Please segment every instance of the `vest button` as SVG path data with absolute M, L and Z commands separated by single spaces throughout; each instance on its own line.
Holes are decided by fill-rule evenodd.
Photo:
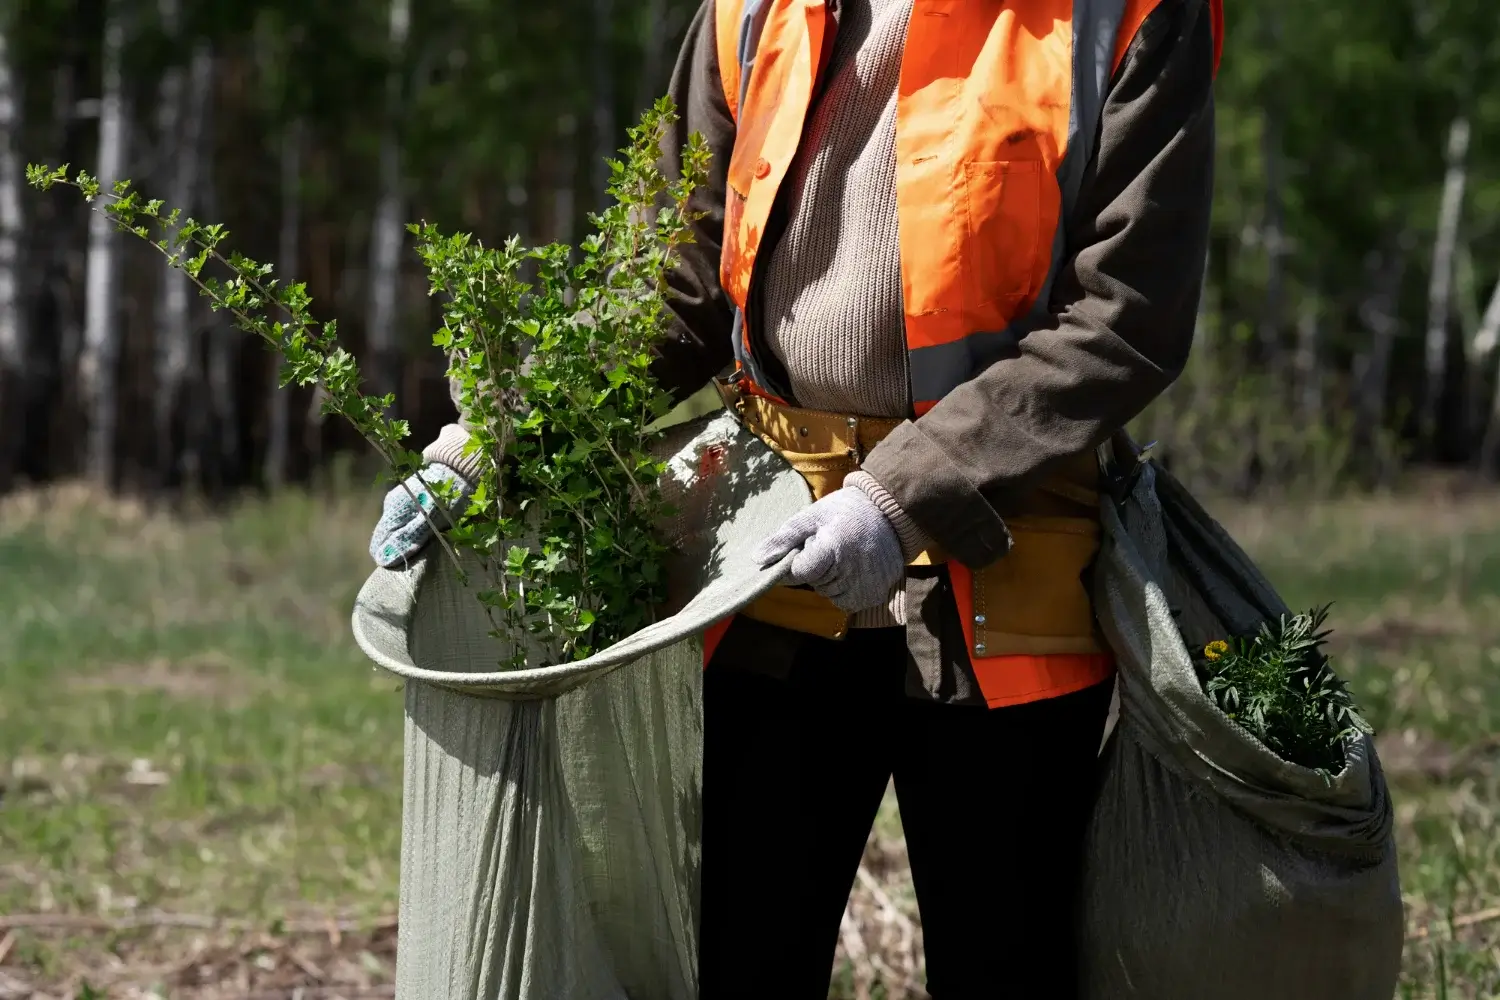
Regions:
M 771 167 L 768 161 L 763 157 L 758 159 L 754 167 L 754 176 L 759 179 L 763 179 L 769 175 Z

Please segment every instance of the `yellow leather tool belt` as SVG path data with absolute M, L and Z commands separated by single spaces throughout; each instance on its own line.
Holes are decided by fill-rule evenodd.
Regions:
M 972 595 L 958 594 L 973 657 L 1034 656 L 1099 653 L 1105 650 L 1096 637 L 1091 601 L 1081 576 L 1096 555 L 1099 544 L 1097 460 L 1092 450 L 1073 462 L 1005 518 L 1014 543 L 1008 555 L 972 576 Z M 806 479 L 815 500 L 840 488 L 848 474 L 858 469 L 865 456 L 902 422 L 799 409 L 741 391 L 723 381 L 716 383 L 726 406 Z M 797 631 L 839 640 L 847 634 L 849 616 L 810 588 L 786 586 L 776 588 L 742 612 L 749 618 Z M 946 554 L 928 550 L 912 560 L 912 566 L 946 563 Z

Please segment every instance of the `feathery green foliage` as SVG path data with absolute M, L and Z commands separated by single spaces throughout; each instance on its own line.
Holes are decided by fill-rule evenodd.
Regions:
M 1210 642 L 1196 662 L 1206 692 L 1221 710 L 1283 759 L 1330 776 L 1344 768 L 1344 742 L 1364 730 L 1345 682 L 1333 670 L 1322 648 L 1331 632 L 1324 629 L 1330 607 L 1326 605 L 1303 614 L 1285 615 L 1262 624 L 1257 635 Z

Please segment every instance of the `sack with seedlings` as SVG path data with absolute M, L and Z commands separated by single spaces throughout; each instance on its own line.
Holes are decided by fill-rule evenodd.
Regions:
M 661 485 L 677 511 L 664 535 L 675 550 L 675 588 L 688 599 L 677 611 L 583 659 L 504 669 L 515 651 L 494 637 L 484 608 L 434 548 L 408 566 L 375 571 L 358 596 L 353 621 L 356 640 L 373 661 L 405 680 L 406 733 L 397 997 L 478 1000 L 693 1000 L 696 996 L 698 866 L 700 847 L 702 633 L 781 582 L 787 563 L 763 569 L 751 556 L 757 543 L 812 500 L 803 478 L 727 413 L 674 428 L 661 443 L 670 459 Z
M 1133 996 L 1161 1000 L 1389 1000 L 1396 987 L 1404 938 L 1391 802 L 1368 729 L 1355 715 L 1317 653 L 1319 615 L 1296 620 L 1249 558 L 1166 471 L 1142 462 L 1103 506 L 1104 539 L 1094 577 L 1096 613 L 1118 660 L 1119 721 L 1103 752 L 1101 786 L 1087 838 L 1081 922 L 1084 998 L 1102 1000 Z M 1244 689 L 1246 669 L 1236 678 L 1216 669 L 1226 656 L 1260 657 L 1250 667 L 1272 663 L 1278 650 L 1307 658 L 1312 665 L 1292 679 L 1317 683 L 1325 745 L 1298 746 L 1283 734 L 1298 720 L 1264 715 L 1266 693 Z M 1276 754 L 1251 732 L 1258 731 L 1301 763 Z

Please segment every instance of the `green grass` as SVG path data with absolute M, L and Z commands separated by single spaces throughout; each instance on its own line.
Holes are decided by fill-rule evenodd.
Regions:
M 337 500 L 288 495 L 270 503 L 249 503 L 220 518 L 172 516 L 106 501 L 77 489 L 12 498 L 0 514 L 0 789 L 0 914 L 62 912 L 119 915 L 160 910 L 272 922 L 329 914 L 362 919 L 394 910 L 400 823 L 401 707 L 394 679 L 374 672 L 348 638 L 347 612 L 368 564 L 358 538 L 379 506 L 367 498 Z M 97 964 L 99 943 L 23 933 L 9 962 L 48 979 Z
M 1490 494 L 1446 502 L 1429 497 L 1401 501 L 1371 500 L 1323 505 L 1299 512 L 1245 509 L 1228 512 L 1224 520 L 1296 608 L 1334 599 L 1335 661 L 1379 731 L 1379 747 L 1393 789 L 1409 932 L 1402 997 L 1492 998 L 1500 995 L 1500 789 L 1500 561 L 1500 497 Z M 1490 919 L 1469 926 L 1463 918 L 1487 914 Z
M 369 494 L 289 495 L 245 504 L 217 516 L 153 511 L 64 487 L 0 500 L 0 914 L 144 915 L 154 912 L 230 916 L 250 924 L 235 931 L 0 929 L 0 996 L 11 982 L 49 984 L 52 996 L 74 996 L 85 979 L 117 998 L 133 983 L 167 996 L 219 996 L 200 983 L 252 982 L 262 990 L 301 960 L 340 983 L 389 982 L 390 948 L 358 934 L 328 936 L 316 954 L 274 927 L 336 915 L 359 923 L 394 912 L 399 848 L 401 707 L 394 680 L 373 671 L 348 638 L 347 612 L 368 565 L 364 542 L 379 503 Z M 1376 726 L 1395 792 L 1410 934 L 1403 996 L 1467 998 L 1500 997 L 1500 918 L 1467 925 L 1461 918 L 1500 906 L 1500 638 L 1500 496 L 1451 501 L 1389 499 L 1304 506 L 1215 508 L 1297 608 L 1333 600 L 1334 660 Z M 909 908 L 896 816 L 883 815 L 871 868 L 900 908 Z

